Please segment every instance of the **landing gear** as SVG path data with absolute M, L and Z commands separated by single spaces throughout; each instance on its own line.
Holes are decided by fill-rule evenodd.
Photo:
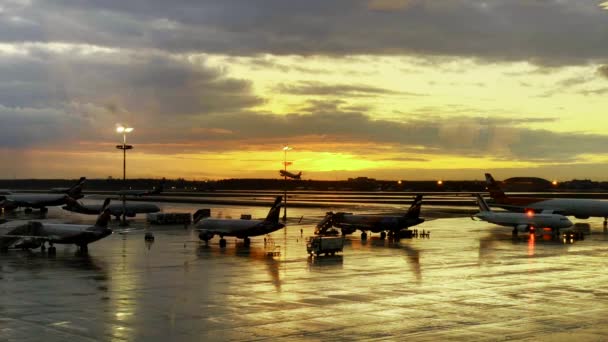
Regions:
M 608 226 L 608 217 L 604 217 L 603 226 L 606 227 Z
M 244 240 L 244 246 L 246 247 L 250 247 L 250 243 L 251 243 L 250 239 L 247 237 L 245 237 Z
M 514 227 L 512 231 L 512 235 L 513 237 L 517 237 L 518 235 L 518 231 L 516 227 Z
M 30 214 L 34 211 L 30 208 L 27 208 L 23 211 L 27 214 Z
M 226 240 L 222 237 L 221 238 L 219 241 L 219 245 L 221 248 L 225 248 L 227 244 Z
M 56 246 L 55 248 L 51 242 L 50 245 L 48 249 L 48 255 L 55 255 L 56 253 Z
M 395 236 L 395 233 L 393 231 L 389 231 L 388 236 L 389 240 L 393 240 Z
M 40 249 L 41 249 L 41 252 L 45 252 L 46 249 L 45 242 L 42 242 Z
M 78 246 L 79 248 L 79 252 L 84 253 L 82 254 L 86 254 L 88 251 L 88 246 L 87 244 L 83 244 Z
M 384 240 L 386 237 L 386 232 L 382 231 L 384 232 L 381 232 L 380 237 L 381 240 Z
M 44 207 L 40 209 L 40 212 L 43 213 L 48 213 L 49 209 L 45 207 Z
M 367 234 L 364 230 L 361 234 L 361 240 L 367 240 Z

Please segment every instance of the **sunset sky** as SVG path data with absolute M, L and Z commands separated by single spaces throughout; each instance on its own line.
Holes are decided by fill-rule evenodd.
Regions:
M 598 0 L 209 0 L 145 1 L 7 0 L 0 5 L 0 178 L 100 178 L 122 176 L 122 154 L 114 148 L 122 139 L 114 130 L 119 122 L 136 128 L 127 138 L 136 148 L 128 154 L 128 176 L 209 179 L 240 177 L 279 178 L 285 143 L 294 148 L 287 155 L 293 171 L 303 171 L 305 179 L 340 179 L 363 176 L 385 179 L 482 179 L 484 172 L 492 171 L 498 179 L 515 176 L 534 176 L 562 180 L 577 178 L 608 180 L 608 13 Z

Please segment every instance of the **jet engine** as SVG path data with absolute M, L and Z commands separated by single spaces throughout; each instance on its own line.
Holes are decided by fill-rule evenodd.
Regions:
M 42 244 L 40 240 L 39 239 L 31 238 L 24 238 L 15 243 L 14 246 L 15 248 L 28 249 L 32 249 L 39 248 Z
M 213 238 L 214 236 L 214 234 L 207 231 L 200 231 L 199 234 L 199 239 L 207 242 Z
M 530 231 L 530 227 L 529 225 L 521 224 L 516 227 L 516 229 L 520 232 L 528 232 Z

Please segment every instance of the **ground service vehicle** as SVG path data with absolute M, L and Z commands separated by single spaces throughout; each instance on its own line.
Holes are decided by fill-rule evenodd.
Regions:
M 310 255 L 315 254 L 317 257 L 321 254 L 329 255 L 328 254 L 334 255 L 337 252 L 342 252 L 344 243 L 344 237 L 328 236 L 315 236 L 309 238 L 307 245 L 307 251 Z

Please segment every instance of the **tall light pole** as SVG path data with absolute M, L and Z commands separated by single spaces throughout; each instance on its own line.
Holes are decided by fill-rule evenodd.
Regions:
M 284 154 L 284 169 L 285 173 L 284 174 L 284 212 L 283 221 L 285 222 L 287 219 L 287 167 L 289 163 L 287 161 L 287 151 L 291 150 L 292 148 L 287 145 L 286 144 L 283 148 Z
M 123 142 L 121 145 L 117 145 L 116 148 L 123 151 L 123 186 L 126 190 L 126 151 L 130 149 L 134 149 L 132 145 L 126 145 L 126 135 L 135 129 L 131 127 L 126 127 L 122 125 L 117 125 L 116 132 L 123 135 Z M 126 216 L 126 197 L 123 193 L 122 197 L 123 209 L 121 225 L 125 226 L 127 225 Z

